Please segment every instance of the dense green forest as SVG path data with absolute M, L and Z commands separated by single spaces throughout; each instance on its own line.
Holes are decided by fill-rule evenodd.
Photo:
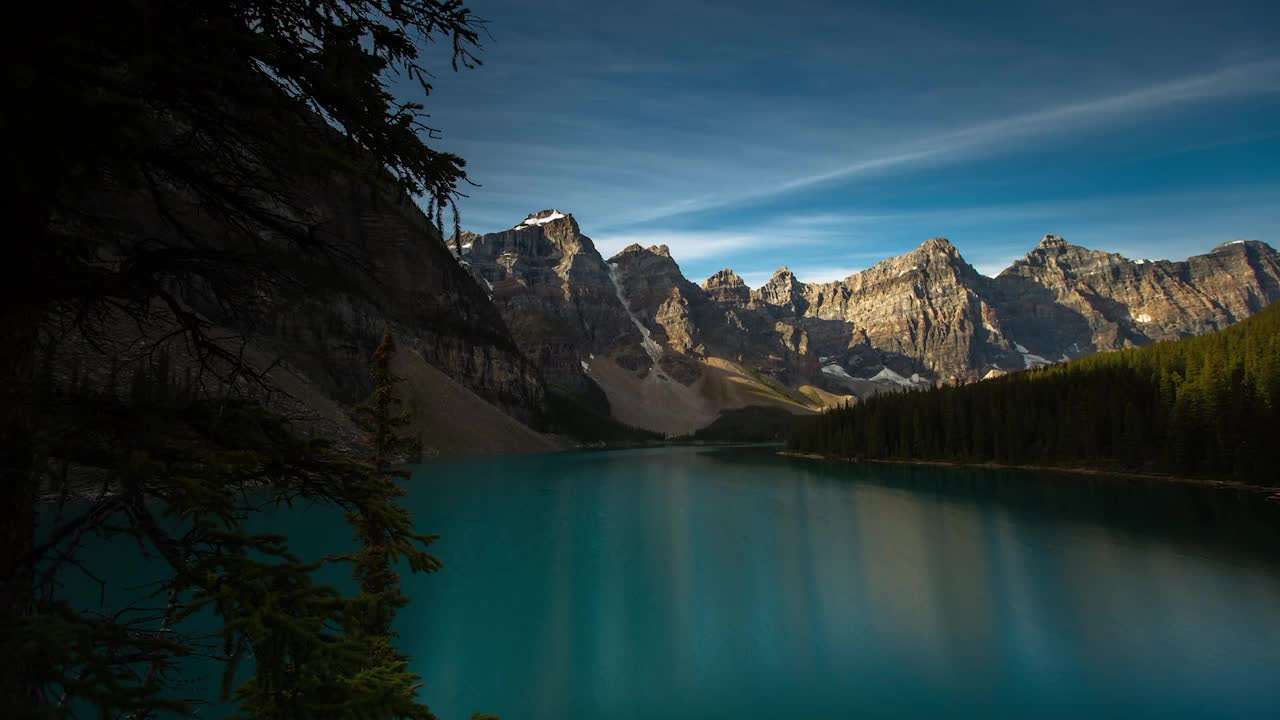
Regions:
M 787 441 L 790 451 L 854 458 L 935 460 L 1085 467 L 1235 480 L 1267 485 L 1280 483 L 1275 444 L 1280 437 L 1280 306 L 1276 306 L 1219 333 L 1082 358 L 1074 361 L 977 383 L 880 396 L 797 423 Z

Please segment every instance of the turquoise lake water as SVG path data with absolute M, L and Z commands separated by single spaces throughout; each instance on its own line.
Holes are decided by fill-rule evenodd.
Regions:
M 782 458 L 763 448 L 663 448 L 469 460 L 420 466 L 408 497 L 420 529 L 442 535 L 434 548 L 446 569 L 403 581 L 412 602 L 400 618 L 401 643 L 427 684 L 422 695 L 441 719 L 467 718 L 478 710 L 510 720 L 600 718 L 663 720 L 782 718 L 1280 718 L 1280 524 L 1260 499 L 1186 486 L 1023 472 L 880 465 L 858 466 Z M 327 552 L 345 543 L 350 534 L 333 513 L 297 509 L 273 519 L 272 528 L 305 539 L 305 554 Z

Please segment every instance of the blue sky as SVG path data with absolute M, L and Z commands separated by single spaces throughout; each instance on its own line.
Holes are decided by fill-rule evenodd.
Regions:
M 1139 257 L 1180 259 L 1236 238 L 1260 239 L 1280 248 L 1280 2 L 930 2 L 746 1 L 473 0 L 468 4 L 489 23 L 481 68 L 456 74 L 441 69 L 428 104 L 432 125 L 444 133 L 437 145 L 466 157 L 474 187 L 461 205 L 465 227 L 485 233 L 513 226 L 532 211 L 550 207 L 572 212 L 607 257 L 630 242 L 668 244 L 687 276 L 698 282 L 721 267 L 733 267 L 755 287 L 784 263 L 807 281 L 833 280 L 915 247 L 929 237 L 948 236 L 980 271 L 993 275 L 1051 232 L 1079 244 Z

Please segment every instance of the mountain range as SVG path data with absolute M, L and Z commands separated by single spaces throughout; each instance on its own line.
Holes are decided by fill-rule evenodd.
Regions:
M 464 232 L 444 244 L 462 248 L 462 264 L 499 311 L 519 351 L 535 365 L 548 389 L 626 424 L 668 434 L 683 434 L 708 424 L 724 410 L 753 405 L 775 405 L 801 414 L 886 390 L 968 382 L 1085 355 L 1214 331 L 1247 317 L 1280 298 L 1280 254 L 1262 241 L 1235 241 L 1180 262 L 1136 260 L 1078 246 L 1052 234 L 994 278 L 980 275 L 948 240 L 934 237 L 909 253 L 885 260 L 835 283 L 804 284 L 783 266 L 761 287 L 752 289 L 729 267 L 698 284 L 685 277 L 667 245 L 630 245 L 606 261 L 572 215 L 555 209 L 533 213 L 508 230 L 484 234 Z
M 971 381 L 1069 358 L 1217 330 L 1243 319 L 1280 298 L 1280 255 L 1262 241 L 1232 242 L 1181 262 L 1138 261 L 1073 245 L 1053 235 L 993 279 L 979 274 L 949 241 L 937 238 L 834 283 L 806 284 L 784 267 L 755 289 L 728 267 L 697 283 L 685 276 L 667 245 L 632 245 L 606 259 L 569 213 L 549 209 L 529 215 L 509 229 L 483 235 L 465 231 L 448 241 L 411 198 L 385 187 L 335 174 L 300 179 L 292 188 L 297 206 L 308 208 L 316 241 L 333 250 L 328 258 L 308 256 L 266 234 L 252 252 L 274 280 L 264 285 L 262 273 L 224 272 L 213 282 L 187 288 L 182 299 L 249 368 L 269 378 L 263 401 L 310 431 L 355 445 L 360 434 L 350 419 L 350 409 L 371 392 L 367 360 L 388 326 L 399 340 L 394 366 L 418 436 L 428 453 L 453 454 L 542 451 L 581 442 L 689 434 L 733 410 L 752 406 L 804 415 L 880 392 Z M 153 365 L 156 346 L 166 347 L 171 375 L 202 377 L 199 359 L 175 337 L 172 319 L 158 313 L 146 326 L 116 321 L 108 344 L 68 339 L 57 372 L 109 390 Z M 102 192 L 98 198 L 129 237 L 185 240 L 138 194 Z M 186 231 L 222 238 L 225 228 L 176 197 L 170 205 L 191 219 Z M 257 386 L 232 378 L 245 393 Z

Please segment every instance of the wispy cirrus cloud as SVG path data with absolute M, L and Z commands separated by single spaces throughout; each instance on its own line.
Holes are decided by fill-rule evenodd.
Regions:
M 828 283 L 843 280 L 865 269 L 865 267 L 839 266 L 811 266 L 787 266 L 800 282 L 812 284 Z M 755 271 L 740 273 L 747 285 L 753 288 L 757 288 L 769 281 L 775 271 Z
M 1145 114 L 1162 111 L 1178 105 L 1230 97 L 1280 93 L 1280 60 L 1268 59 L 1231 65 L 1117 93 L 1063 104 L 1045 109 L 996 119 L 957 129 L 945 130 L 910 140 L 874 155 L 854 158 L 840 165 L 809 174 L 762 183 L 764 187 L 736 194 L 710 195 L 688 200 L 675 208 L 657 208 L 634 216 L 633 222 L 647 222 L 686 213 L 758 201 L 812 187 L 919 164 L 957 159 L 985 150 L 1007 153 L 1013 144 L 1048 134 L 1086 130 L 1111 122 L 1133 123 L 1141 121 Z
M 528 140 L 508 137 L 457 141 L 455 150 L 474 160 L 473 178 L 482 184 L 463 205 L 469 216 L 491 222 L 510 213 L 511 217 L 552 205 L 595 216 L 596 227 L 620 233 L 634 226 L 710 211 L 753 206 L 847 182 L 866 181 L 879 175 L 955 164 L 984 156 L 1016 153 L 1031 144 L 1113 125 L 1137 126 L 1178 108 L 1225 98 L 1280 94 L 1280 60 L 1270 59 L 1236 64 L 1029 112 L 993 118 L 956 128 L 944 122 L 909 133 L 882 132 L 873 146 L 833 147 L 838 119 L 812 118 L 813 126 L 781 146 L 767 130 L 760 132 L 765 142 L 751 143 L 728 127 L 723 133 L 708 129 L 675 128 L 665 131 L 666 151 L 635 145 L 635 136 L 607 121 L 563 112 L 542 113 L 517 107 L 505 113 L 527 125 L 562 129 L 568 138 Z
M 644 247 L 667 245 L 676 261 L 700 261 L 722 257 L 732 252 L 765 246 L 777 240 L 767 230 L 711 231 L 654 230 L 601 235 L 593 238 L 596 247 L 606 259 L 634 243 Z
M 754 288 L 767 281 L 778 266 L 785 264 L 805 282 L 825 282 L 842 279 L 887 258 L 909 251 L 931 237 L 948 236 L 977 271 L 992 277 L 1032 249 L 1043 234 L 1061 234 L 1073 243 L 1120 253 L 1133 258 L 1182 259 L 1229 240 L 1243 238 L 1268 240 L 1280 248 L 1267 229 L 1280 227 L 1280 183 L 1263 183 L 1161 193 L 1106 194 L 1057 202 L 1006 203 L 892 212 L 856 210 L 784 213 L 726 230 L 682 230 L 674 226 L 599 236 L 596 243 L 606 257 L 635 242 L 643 246 L 665 244 L 690 279 L 697 280 L 730 265 Z
M 730 230 L 699 231 L 670 228 L 602 235 L 593 238 L 598 250 L 607 258 L 633 243 L 643 246 L 666 245 L 686 276 L 697 283 L 722 268 L 731 267 L 753 288 L 766 283 L 779 265 L 762 264 L 761 260 L 780 254 L 795 259 L 821 254 L 829 257 L 834 262 L 789 264 L 789 268 L 804 282 L 825 282 L 843 278 L 889 256 L 876 240 L 873 229 L 855 230 L 847 225 L 807 226 L 793 217 Z
M 854 0 L 797 0 L 800 10 L 768 0 L 676 0 L 607 4 L 578 0 L 484 0 L 478 11 L 491 22 L 493 39 L 479 72 L 441 75 L 428 105 L 445 136 L 439 147 L 465 156 L 474 187 L 462 204 L 464 226 L 481 232 L 510 227 L 530 212 L 552 206 L 571 213 L 608 254 L 630 243 L 667 244 L 691 279 L 728 266 L 758 281 L 782 263 L 818 275 L 842 274 L 911 249 L 930 236 L 949 236 L 976 267 L 992 273 L 1028 250 L 1044 232 L 1139 256 L 1204 250 L 1200 237 L 1274 233 L 1265 196 L 1242 201 L 1214 188 L 1259 186 L 1280 180 L 1280 143 L 1273 123 L 1280 109 L 1280 4 L 1222 0 L 1155 15 L 1143 0 L 1116 0 L 1084 13 L 1068 4 L 992 0 L 980 10 L 957 3 L 922 8 Z

